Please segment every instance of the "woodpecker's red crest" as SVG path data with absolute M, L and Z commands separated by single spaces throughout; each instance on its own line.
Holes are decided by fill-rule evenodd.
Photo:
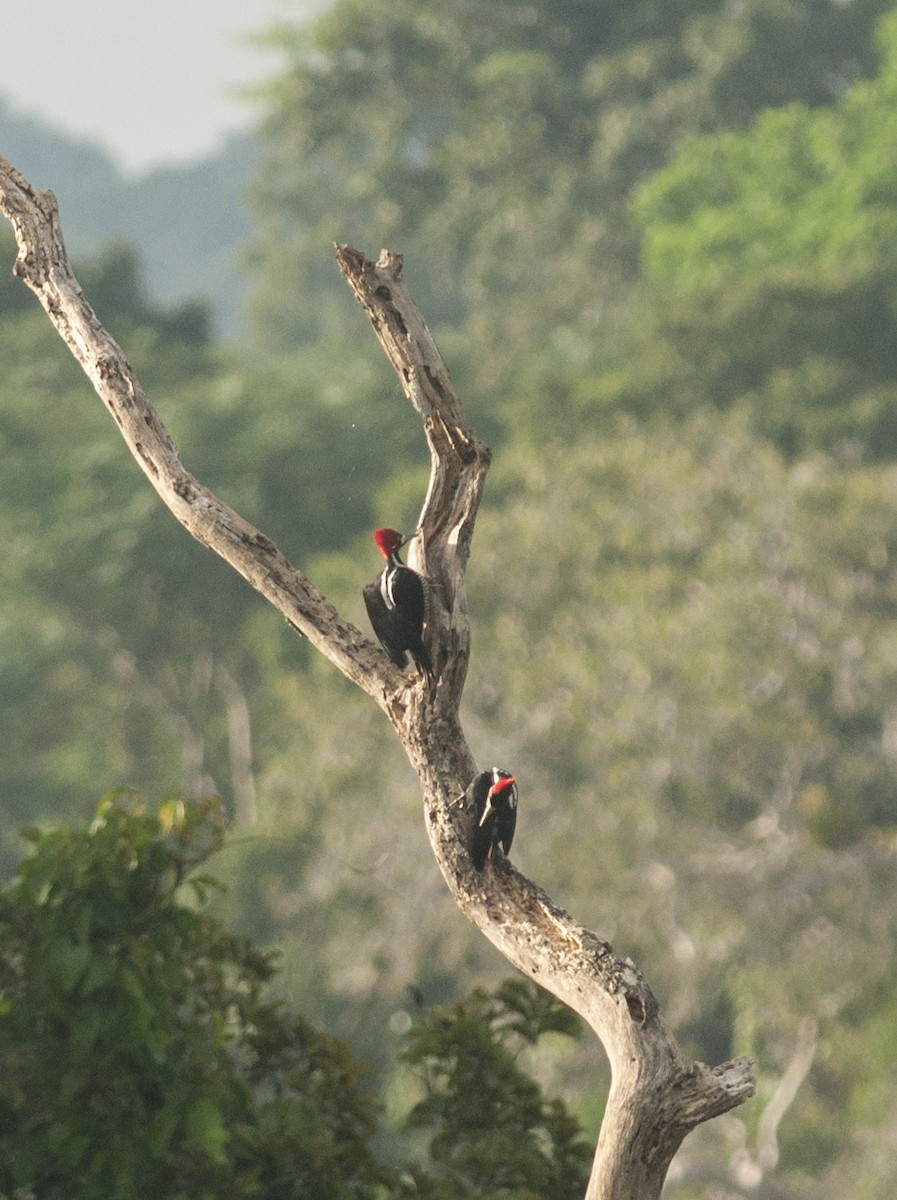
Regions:
M 392 528 L 382 528 L 374 531 L 373 536 L 375 542 L 382 555 L 388 559 L 396 556 L 403 545 L 416 535 L 403 535 Z
M 514 787 L 516 783 L 516 777 L 508 775 L 506 776 L 501 776 L 492 786 L 490 790 L 490 796 L 493 802 L 503 793 L 509 788 Z

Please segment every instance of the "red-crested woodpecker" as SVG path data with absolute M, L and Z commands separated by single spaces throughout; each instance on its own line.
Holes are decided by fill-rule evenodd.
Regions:
M 390 528 L 380 528 L 373 533 L 374 540 L 387 562 L 378 578 L 363 586 L 363 597 L 372 627 L 383 648 L 396 666 L 406 669 L 409 657 L 418 672 L 430 678 L 432 674 L 430 655 L 423 641 L 423 628 L 428 615 L 429 599 L 429 584 L 422 576 L 401 562 L 398 551 L 418 533 L 403 535 Z
M 462 798 L 469 819 L 468 848 L 474 867 L 479 871 L 483 870 L 487 861 L 493 858 L 496 847 L 500 847 L 506 856 L 510 850 L 516 826 L 518 796 L 515 777 L 503 770 L 492 768 L 482 772 L 473 779 Z

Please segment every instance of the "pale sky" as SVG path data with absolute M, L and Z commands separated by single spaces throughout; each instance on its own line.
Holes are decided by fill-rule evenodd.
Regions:
M 280 20 L 297 21 L 326 5 L 326 0 L 20 0 L 0 0 L 2 31 L 0 38 L 0 94 L 19 111 L 38 117 L 65 131 L 100 142 L 127 172 L 138 173 L 155 166 L 182 162 L 212 151 L 229 131 L 248 126 L 254 110 L 236 95 L 240 87 L 268 77 L 279 64 L 276 56 L 247 44 L 246 37 Z

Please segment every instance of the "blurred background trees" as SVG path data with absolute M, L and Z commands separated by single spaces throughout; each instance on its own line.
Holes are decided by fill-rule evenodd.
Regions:
M 897 725 L 897 402 L 894 128 L 897 15 L 872 0 L 665 4 L 367 3 L 339 1 L 314 26 L 271 30 L 283 67 L 262 92 L 248 215 L 250 313 L 238 339 L 217 341 L 211 308 L 151 289 L 133 248 L 110 244 L 79 272 L 90 301 L 122 342 L 193 471 L 280 543 L 362 628 L 361 584 L 377 569 L 370 528 L 414 524 L 427 474 L 424 443 L 331 260 L 332 239 L 405 251 L 407 273 L 475 424 L 496 452 L 468 575 L 475 641 L 464 717 L 480 764 L 512 766 L 522 785 L 515 861 L 581 918 L 642 963 L 678 1033 L 699 1058 L 753 1053 L 761 1085 L 758 1101 L 691 1137 L 676 1162 L 670 1196 L 886 1197 L 897 1166 L 894 972 Z M 0 854 L 9 878 L 20 855 L 17 826 L 83 818 L 104 786 L 222 795 L 230 826 L 217 871 L 229 884 L 215 912 L 260 944 L 285 950 L 277 987 L 301 1012 L 387 1072 L 388 1112 L 403 1090 L 394 1062 L 416 1002 L 448 1004 L 503 975 L 503 963 L 457 917 L 427 856 L 413 777 L 383 720 L 162 513 L 32 299 L 10 278 L 0 279 L 2 609 Z M 540 1048 L 537 1069 L 593 1132 L 607 1081 L 596 1051 L 562 1044 Z M 201 302 L 207 277 L 198 263 L 191 276 Z

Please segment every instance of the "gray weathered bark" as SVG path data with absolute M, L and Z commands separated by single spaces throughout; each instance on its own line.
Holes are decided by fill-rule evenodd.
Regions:
M 684 1136 L 697 1125 L 736 1106 L 753 1094 L 754 1083 L 748 1059 L 739 1058 L 712 1068 L 687 1060 L 662 1021 L 656 1000 L 637 968 L 552 902 L 544 892 L 501 858 L 483 873 L 474 872 L 467 855 L 457 798 L 477 771 L 458 717 L 470 650 L 470 625 L 464 592 L 464 575 L 490 454 L 466 420 L 444 362 L 404 282 L 401 256 L 383 251 L 375 264 L 347 246 L 337 246 L 337 263 L 366 312 L 410 402 L 422 419 L 431 454 L 431 476 L 410 561 L 435 584 L 431 634 L 436 681 L 432 686 L 403 675 L 356 627 L 350 625 L 273 543 L 200 484 L 181 464 L 175 445 L 139 385 L 123 353 L 96 318 L 69 267 L 53 194 L 35 189 L 0 158 L 0 208 L 14 225 L 19 251 L 15 269 L 38 298 L 112 416 L 132 454 L 174 516 L 198 539 L 229 563 L 344 674 L 368 693 L 387 714 L 421 782 L 427 830 L 438 865 L 459 908 L 511 963 L 579 1012 L 601 1039 L 611 1064 L 612 1083 L 586 1200 L 648 1200 L 659 1195 L 671 1160 Z

